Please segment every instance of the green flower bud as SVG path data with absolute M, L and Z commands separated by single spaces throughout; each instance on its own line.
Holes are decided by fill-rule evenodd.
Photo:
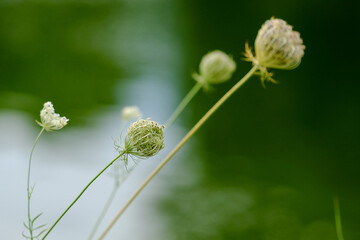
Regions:
M 164 126 L 157 123 L 153 121 L 148 119 L 144 120 L 145 119 L 141 119 L 131 124 L 126 133 L 125 146 L 124 150 L 129 154 L 138 157 L 143 158 L 147 158 L 153 156 L 159 152 L 160 150 L 164 148 L 164 139 L 163 130 Z
M 194 77 L 197 81 L 201 81 L 205 83 L 212 84 L 216 84 L 224 82 L 230 79 L 232 75 L 236 69 L 236 64 L 230 56 L 223 52 L 219 50 L 214 50 L 214 51 L 207 53 L 202 59 L 200 63 L 199 70 L 200 74 L 195 74 Z

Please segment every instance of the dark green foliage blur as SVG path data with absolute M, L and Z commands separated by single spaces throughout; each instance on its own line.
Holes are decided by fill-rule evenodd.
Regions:
M 274 78 L 281 83 L 276 85 L 268 83 L 265 90 L 255 76 L 214 115 L 188 144 L 194 152 L 172 159 L 186 164 L 196 160 L 202 165 L 199 182 L 192 185 L 177 184 L 188 177 L 186 172 L 177 173 L 169 182 L 175 186 L 156 205 L 164 217 L 164 224 L 170 233 L 163 239 L 172 240 L 188 239 L 195 240 L 336 240 L 333 209 L 333 196 L 339 196 L 345 240 L 360 240 L 360 173 L 360 107 L 360 84 L 356 71 L 359 61 L 355 53 L 358 43 L 355 6 L 349 1 L 323 1 L 298 0 L 252 1 L 178 0 L 175 22 L 181 37 L 184 61 L 187 68 L 179 71 L 185 76 L 182 97 L 194 84 L 188 69 L 196 69 L 203 54 L 211 50 L 220 49 L 233 55 L 239 66 L 233 79 L 240 79 L 250 68 L 252 64 L 241 61 L 246 40 L 252 47 L 258 30 L 264 21 L 273 16 L 282 18 L 300 32 L 306 46 L 304 60 L 297 69 L 290 71 L 274 70 Z M 93 111 L 103 106 L 115 104 L 114 85 L 127 74 L 102 49 L 102 24 L 121 12 L 122 1 L 95 1 L 91 5 L 81 1 L 48 2 L 44 1 L 25 1 L 15 4 L 0 4 L 0 109 L 21 109 L 37 118 L 41 103 L 52 100 L 59 112 L 66 112 L 75 124 L 84 120 Z M 234 80 L 218 86 L 212 91 L 199 93 L 181 118 L 189 130 L 211 106 L 234 84 Z M 162 1 L 152 1 L 150 5 L 167 5 Z M 141 0 L 133 7 L 144 10 Z M 151 6 L 144 11 L 153 11 Z
M 95 46 L 96 34 L 101 33 L 101 23 L 111 15 L 112 9 L 110 4 L 99 4 L 93 5 L 73 2 L 65 3 L 52 3 L 45 1 L 29 1 L 15 2 L 0 5 L 0 76 L 1 80 L 0 95 L 0 107 L 22 109 L 37 114 L 42 103 L 49 100 L 53 102 L 58 110 L 66 109 L 75 124 L 81 116 L 77 116 L 77 112 L 89 112 L 98 105 L 111 104 L 114 100 L 112 88 L 120 73 L 114 63 Z
M 235 78 L 239 79 L 250 69 L 250 64 L 240 62 L 244 44 L 247 39 L 252 46 L 258 30 L 263 22 L 272 16 L 283 18 L 300 32 L 306 46 L 304 60 L 297 69 L 290 71 L 274 70 L 274 78 L 280 82 L 276 85 L 268 83 L 266 89 L 262 88 L 258 79 L 252 79 L 215 114 L 198 134 L 201 138 L 198 154 L 205 169 L 204 177 L 198 185 L 174 188 L 170 198 L 160 208 L 174 213 L 168 215 L 172 227 L 177 230 L 175 239 L 220 239 L 283 240 L 287 239 L 310 240 L 337 239 L 334 225 L 333 196 L 341 197 L 342 219 L 345 239 L 358 239 L 360 235 L 359 227 L 360 197 L 360 147 L 360 107 L 359 82 L 354 71 L 359 62 L 352 49 L 344 46 L 357 46 L 355 10 L 349 2 L 332 1 L 216 1 L 187 1 L 187 7 L 191 9 L 186 22 L 196 38 L 189 40 L 190 60 L 195 66 L 200 55 L 206 51 L 218 48 L 233 54 L 239 63 Z M 233 82 L 219 86 L 210 96 L 204 94 L 196 99 L 189 127 L 201 117 L 204 112 L 232 86 Z M 187 160 L 191 162 L 191 154 Z

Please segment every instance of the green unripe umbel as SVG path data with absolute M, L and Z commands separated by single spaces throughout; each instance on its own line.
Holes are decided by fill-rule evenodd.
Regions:
M 236 64 L 230 56 L 223 52 L 219 50 L 215 50 L 206 54 L 202 59 L 200 63 L 199 69 L 200 75 L 194 75 L 195 79 L 199 81 L 203 81 L 205 83 L 212 84 L 216 84 L 224 82 L 230 79 L 232 75 L 236 69 Z
M 125 146 L 125 151 L 129 154 L 138 157 L 143 158 L 147 158 L 153 156 L 159 152 L 160 150 L 164 148 L 164 139 L 163 130 L 164 126 L 157 123 L 153 121 L 148 119 L 144 120 L 145 119 L 141 119 L 131 124 L 127 131 L 126 135 Z

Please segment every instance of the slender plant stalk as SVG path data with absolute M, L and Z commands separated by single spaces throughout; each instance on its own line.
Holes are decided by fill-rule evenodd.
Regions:
M 120 217 L 134 200 L 139 194 L 162 168 L 175 154 L 179 150 L 196 132 L 222 104 L 252 76 L 259 67 L 255 64 L 250 71 L 236 84 L 208 111 L 196 124 L 178 144 L 160 164 L 156 168 L 148 177 L 143 183 L 131 197 L 128 201 L 118 213 L 98 239 L 99 240 L 103 239 L 113 226 Z
M 31 165 L 33 152 L 38 141 L 41 135 L 44 131 L 46 129 L 42 128 L 37 137 L 34 143 L 30 154 L 29 161 L 28 169 L 27 188 L 27 198 L 28 218 L 28 223 L 30 238 L 32 240 L 33 238 L 33 223 L 31 217 L 31 206 L 30 202 L 31 198 L 32 190 L 30 190 L 30 183 Z
M 337 197 L 334 197 L 334 209 L 335 221 L 336 229 L 338 240 L 344 240 L 342 228 L 341 219 L 339 203 L 339 201 Z
M 120 176 L 115 176 L 115 181 L 113 189 L 108 198 L 104 206 L 102 211 L 99 216 L 92 230 L 88 239 L 89 240 L 93 239 L 96 232 L 106 214 L 113 201 L 115 197 L 117 192 L 119 189 L 121 185 L 135 168 L 137 166 L 135 165 L 128 169 L 126 168 L 127 171 L 125 176 L 121 179 L 120 180 Z
M 78 200 L 92 183 L 109 167 L 118 159 L 126 153 L 124 152 L 122 152 L 116 157 L 105 167 L 90 181 L 80 193 L 75 199 L 61 215 L 55 222 L 51 227 L 46 233 L 42 239 L 43 240 L 47 237 L 52 230 L 62 218 L 68 211 Z
M 177 107 L 165 124 L 167 130 L 170 126 L 171 126 L 182 112 L 184 109 L 192 99 L 198 92 L 202 87 L 203 85 L 201 82 L 197 81 L 197 82 L 194 86 L 188 93 Z M 98 228 L 110 206 L 117 191 L 119 187 L 119 185 L 115 185 L 113 190 L 110 195 L 99 217 L 96 222 L 95 226 L 93 228 L 89 237 L 89 240 L 91 240 L 94 236 Z M 122 125 L 121 130 L 123 127 Z
M 122 183 L 136 166 L 136 163 L 134 166 L 129 169 L 128 169 L 126 165 L 125 168 L 127 171 L 125 175 L 121 180 L 121 177 L 117 170 L 115 170 L 115 176 L 113 176 L 114 180 L 114 185 L 112 190 L 105 204 L 92 229 L 88 238 L 88 240 L 92 240 L 94 237 L 97 230 L 106 214 L 110 207 Z M 130 120 L 125 120 L 127 121 L 122 121 L 120 129 L 120 137 L 122 134 L 122 132 L 126 124 Z
M 203 85 L 201 82 L 197 81 L 197 82 L 194 86 L 188 93 L 181 102 L 173 113 L 167 121 L 165 125 L 167 129 L 168 128 L 174 123 L 174 122 L 184 109 L 187 105 L 197 93 L 202 87 Z
M 107 212 L 118 190 L 120 185 L 118 181 L 116 181 L 113 188 L 111 193 L 105 204 L 103 209 L 96 222 L 92 230 L 88 239 L 90 240 L 93 239 L 94 236 L 99 226 Z

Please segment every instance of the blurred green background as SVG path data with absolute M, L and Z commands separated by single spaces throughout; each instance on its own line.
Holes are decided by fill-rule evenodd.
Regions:
M 295 0 L 254 1 L 174 0 L 103 0 L 31 0 L 23 1 L 0 0 L 0 111 L 19 110 L 37 120 L 42 103 L 51 99 L 58 111 L 71 119 L 68 131 L 78 128 L 92 128 L 90 118 L 110 106 L 138 105 L 141 99 L 150 102 L 157 97 L 156 104 L 148 104 L 145 114 L 163 123 L 194 83 L 190 74 L 197 69 L 201 56 L 213 49 L 220 49 L 233 55 L 239 66 L 232 81 L 217 86 L 211 92 L 200 92 L 168 134 L 174 139 L 164 151 L 168 151 L 227 90 L 250 69 L 251 64 L 241 61 L 246 40 L 252 45 L 257 33 L 263 22 L 273 16 L 284 19 L 300 32 L 306 46 L 305 55 L 300 66 L 292 71 L 273 71 L 279 84 L 270 84 L 264 89 L 257 78 L 253 78 L 241 89 L 213 116 L 187 145 L 188 151 L 175 157 L 174 161 L 199 169 L 195 171 L 174 171 L 166 176 L 168 187 L 153 206 L 162 218 L 166 232 L 160 232 L 149 239 L 238 240 L 329 240 L 336 239 L 333 209 L 333 197 L 338 196 L 340 200 L 345 240 L 360 240 L 360 187 L 359 162 L 360 84 L 355 74 L 359 61 L 356 53 L 358 40 L 355 2 L 335 0 L 325 1 Z M 150 92 L 144 93 L 136 88 L 137 78 L 148 82 Z M 196 181 L 186 183 L 191 174 L 196 174 Z M 125 88 L 130 80 L 135 84 L 132 88 Z

